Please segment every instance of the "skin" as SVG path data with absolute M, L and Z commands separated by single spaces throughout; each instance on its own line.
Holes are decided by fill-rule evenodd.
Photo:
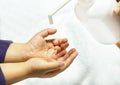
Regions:
M 115 0 L 117 1 L 117 5 L 113 12 L 114 14 L 118 16 L 119 14 L 120 16 L 120 0 Z M 115 44 L 120 48 L 120 41 Z
M 116 0 L 118 3 L 120 0 Z
M 113 12 L 115 15 L 120 15 L 120 0 L 117 0 L 118 3 L 117 4 Z
M 46 37 L 50 35 L 55 34 L 57 30 L 55 29 L 45 29 L 38 33 L 34 36 L 29 41 L 25 43 L 12 43 L 8 49 L 8 50 L 5 57 L 5 61 L 6 63 L 11 62 L 20 62 L 25 61 L 31 58 L 39 58 L 37 57 L 41 58 L 41 55 L 46 53 L 42 53 L 45 52 L 46 52 L 48 51 L 46 50 L 53 49 L 57 52 L 55 53 L 63 51 L 64 54 L 65 52 L 64 53 L 65 49 L 69 46 L 68 40 L 66 38 L 62 39 L 55 39 L 45 40 Z M 46 51 L 44 51 L 45 49 Z
M 120 48 L 120 40 L 116 45 Z
M 67 53 L 66 48 L 67 48 L 69 44 L 67 39 L 57 39 L 45 40 L 46 37 L 55 33 L 56 33 L 56 29 L 45 29 L 38 33 L 34 36 L 28 42 L 24 43 L 12 43 L 8 49 L 7 54 L 6 52 L 5 62 L 4 64 L 0 64 L 0 66 L 2 70 L 6 80 L 6 84 L 9 85 L 27 78 L 32 78 L 36 77 L 41 78 L 48 78 L 53 77 L 64 71 L 65 69 L 69 67 L 70 63 L 71 64 L 78 54 L 78 53 L 75 48 L 70 49 Z

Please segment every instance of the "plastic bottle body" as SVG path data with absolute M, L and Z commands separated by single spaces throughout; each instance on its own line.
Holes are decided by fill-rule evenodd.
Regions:
M 118 16 L 114 16 L 113 13 L 114 6 L 116 2 L 114 1 L 116 0 L 105 0 L 107 1 L 101 0 L 87 0 L 87 2 L 86 4 L 86 0 L 78 0 L 78 2 L 75 8 L 75 13 L 80 22 L 84 24 L 87 29 L 97 41 L 98 41 L 105 44 L 112 44 L 117 42 L 120 41 L 120 17 Z

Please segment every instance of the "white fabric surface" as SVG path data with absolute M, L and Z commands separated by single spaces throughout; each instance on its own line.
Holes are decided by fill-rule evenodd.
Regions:
M 74 5 L 72 2 L 68 5 L 55 16 L 54 17 L 54 22 L 55 22 L 53 26 L 48 25 L 48 22 L 46 18 L 45 20 L 45 14 L 47 15 L 44 11 L 41 7 L 46 7 L 43 5 L 38 5 L 44 2 L 43 0 L 0 0 L 0 27 L 1 37 L 4 39 L 11 39 L 16 42 L 25 42 L 37 32 L 46 27 L 56 27 L 58 30 L 57 34 L 51 37 L 66 37 L 68 38 L 70 43 L 70 47 L 74 47 L 78 50 L 79 54 L 75 61 L 72 64 L 68 69 L 57 76 L 53 78 L 47 79 L 39 79 L 41 78 L 33 79 L 29 79 L 19 82 L 13 85 L 120 85 L 120 50 L 114 45 L 104 45 L 99 43 L 95 40 L 92 37 L 89 33 L 82 25 L 77 19 L 74 13 Z M 55 0 L 54 1 L 44 0 L 50 2 L 48 5 L 55 2 Z M 59 3 L 60 0 L 56 0 L 58 3 L 55 4 Z M 45 9 L 47 10 L 50 8 L 48 7 Z M 54 3 L 50 6 L 53 7 Z M 40 13 L 44 13 L 44 15 Z M 41 9 L 43 12 L 40 11 Z

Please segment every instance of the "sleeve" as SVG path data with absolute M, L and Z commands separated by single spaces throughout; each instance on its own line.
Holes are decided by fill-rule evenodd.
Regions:
M 4 76 L 0 67 L 0 85 L 6 85 L 5 77 Z
M 12 44 L 12 41 L 0 40 L 0 63 L 3 63 L 5 58 L 6 52 L 10 44 L 11 42 Z M 0 85 L 6 85 L 5 80 L 5 78 L 1 69 L 0 67 Z
M 12 41 L 0 40 L 0 63 L 3 63 L 4 61 L 6 52 L 10 44 L 11 42 L 12 44 Z

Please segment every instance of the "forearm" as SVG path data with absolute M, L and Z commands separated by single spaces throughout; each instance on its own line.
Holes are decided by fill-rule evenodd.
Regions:
M 17 82 L 27 78 L 29 73 L 29 69 L 26 65 L 25 63 L 6 63 L 4 64 L 0 64 L 0 66 L 1 68 L 6 81 L 6 85 L 9 85 Z
M 27 47 L 25 43 L 14 43 L 10 44 L 10 45 L 6 53 L 5 60 L 4 62 L 21 62 L 27 60 L 26 53 L 26 51 Z

